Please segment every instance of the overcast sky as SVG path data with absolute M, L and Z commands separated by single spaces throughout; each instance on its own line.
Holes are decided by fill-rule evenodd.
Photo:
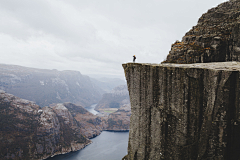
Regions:
M 225 1 L 226 0 L 0 0 L 0 63 L 9 64 L 14 64 L 29 67 L 49 69 L 68 70 L 77 70 L 86 75 L 96 74 L 114 76 L 124 78 L 124 73 L 121 64 L 132 61 L 132 56 L 136 55 L 138 63 L 159 63 L 166 58 L 172 44 L 177 40 L 181 40 L 182 36 L 196 24 L 199 17 L 209 9 Z

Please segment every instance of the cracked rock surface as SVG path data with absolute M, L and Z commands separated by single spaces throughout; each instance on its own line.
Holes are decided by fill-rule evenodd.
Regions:
M 240 93 L 239 80 L 240 62 L 221 62 L 217 63 L 178 64 L 141 64 L 133 63 L 123 64 L 124 68 L 130 96 L 131 108 L 132 113 L 131 117 L 129 138 L 128 151 L 128 155 L 124 159 L 134 160 L 149 159 L 153 160 L 160 159 L 172 159 L 176 160 L 195 159 L 240 159 L 240 153 L 240 122 L 239 105 Z

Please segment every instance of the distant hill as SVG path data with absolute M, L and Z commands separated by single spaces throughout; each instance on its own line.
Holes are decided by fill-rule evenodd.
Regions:
M 43 107 L 53 103 L 60 103 L 69 102 L 81 105 L 85 107 L 98 102 L 104 92 L 97 84 L 92 82 L 88 76 L 84 76 L 78 71 L 63 71 L 42 69 L 38 69 L 19 66 L 14 65 L 10 65 L 0 64 L 0 89 L 5 90 L 5 91 L 21 98 L 30 100 L 36 102 L 39 106 Z
M 128 90 L 126 85 L 121 85 L 116 87 L 109 93 L 105 93 L 102 98 L 99 102 L 95 108 L 95 110 L 101 111 L 102 109 L 109 108 L 120 108 L 124 106 L 125 105 L 130 104 L 130 102 Z

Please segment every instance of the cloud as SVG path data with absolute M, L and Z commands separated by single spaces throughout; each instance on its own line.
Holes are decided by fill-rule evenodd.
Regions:
M 2 0 L 0 3 L 0 44 L 1 56 L 0 63 L 16 64 L 29 67 L 66 70 L 78 70 L 85 74 L 103 74 L 115 75 L 119 77 L 124 77 L 121 63 L 132 61 L 132 56 L 136 54 L 138 62 L 157 63 L 161 62 L 167 55 L 170 49 L 172 43 L 181 38 L 192 26 L 197 24 L 198 18 L 205 12 L 212 7 L 224 1 L 220 0 L 214 0 L 210 1 L 204 0 L 200 1 L 194 0 L 184 0 L 180 1 L 174 0 L 165 1 L 161 0 L 118 0 L 114 1 L 110 0 L 67 0 L 69 1 L 61 0 Z

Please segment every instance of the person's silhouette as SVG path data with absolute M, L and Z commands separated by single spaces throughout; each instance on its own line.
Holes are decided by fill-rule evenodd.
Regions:
M 136 57 L 134 54 L 133 59 L 134 64 L 135 63 Z

